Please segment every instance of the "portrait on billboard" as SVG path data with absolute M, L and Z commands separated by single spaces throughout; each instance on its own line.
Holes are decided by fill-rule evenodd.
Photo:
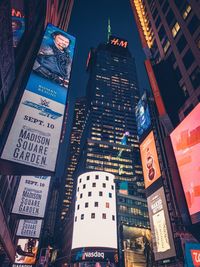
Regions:
M 140 147 L 140 151 L 142 162 L 143 174 L 144 176 L 145 188 L 147 188 L 158 179 L 161 175 L 161 173 L 158 158 L 155 141 L 153 131 L 150 132 L 150 133 L 141 144 Z
M 183 188 L 186 199 L 187 204 L 191 218 L 194 223 L 200 220 L 200 167 L 199 161 L 200 149 L 200 103 L 191 112 L 176 128 L 170 135 L 175 156 Z
M 135 114 L 136 114 L 137 128 L 139 138 L 141 138 L 141 137 L 146 131 L 151 126 L 150 115 L 149 109 L 147 101 L 146 92 L 139 101 L 136 107 Z
M 17 247 L 16 248 L 15 263 L 18 264 L 35 264 L 37 252 L 38 250 L 38 240 L 33 238 L 28 238 L 26 239 L 18 239 Z
M 45 36 L 40 47 L 38 54 L 33 67 L 34 72 L 42 77 L 57 83 L 62 86 L 67 87 L 69 82 L 73 54 L 74 46 L 74 38 L 63 31 L 57 28 L 50 24 L 49 24 L 45 33 Z

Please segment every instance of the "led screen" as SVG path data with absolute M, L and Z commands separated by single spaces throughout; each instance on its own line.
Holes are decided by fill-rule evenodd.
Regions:
M 149 109 L 147 101 L 146 92 L 139 101 L 136 107 L 136 109 L 135 114 L 136 112 L 137 129 L 139 138 L 141 138 L 144 133 L 148 130 L 151 125 Z
M 38 250 L 38 240 L 36 239 L 30 238 L 26 238 L 28 239 L 18 239 L 18 241 L 16 249 L 15 263 L 18 264 L 35 264 L 37 252 Z
M 189 212 L 194 223 L 197 215 L 200 211 L 200 159 L 199 161 L 200 153 L 200 103 L 194 109 L 177 127 L 170 135 L 174 152 L 182 184 L 186 199 Z M 200 217 L 198 216 L 198 220 L 200 220 Z
M 68 87 L 75 42 L 75 38 L 65 32 L 48 23 L 41 46 L 33 67 L 33 70 L 30 76 L 19 106 L 1 157 L 4 159 L 31 166 L 47 170 L 54 171 L 55 168 L 64 113 L 68 89 Z
M 21 214 L 21 215 L 37 217 L 43 218 L 45 213 L 45 209 L 47 200 L 48 193 L 50 181 L 50 177 L 40 176 L 37 177 L 33 176 L 22 176 L 20 180 L 20 181 L 17 193 L 13 207 L 12 212 L 16 214 Z
M 147 198 L 148 208 L 151 228 L 152 234 L 153 247 L 155 258 L 155 260 L 160 260 L 176 256 L 175 251 L 174 243 L 173 239 L 170 222 L 168 212 L 165 196 L 163 188 L 161 188 L 157 190 L 157 191 Z
M 150 132 L 150 133 L 141 144 L 140 147 L 140 151 L 142 162 L 143 171 L 145 186 L 145 188 L 147 188 L 158 179 L 161 175 L 160 166 L 159 167 L 158 157 L 156 149 L 156 146 L 153 131 Z
M 125 267 L 133 267 L 131 266 L 138 267 L 146 267 L 148 263 L 152 262 L 151 261 L 152 256 L 151 239 L 151 233 L 149 229 L 140 228 L 136 227 L 128 226 L 123 225 L 123 241 L 124 259 Z

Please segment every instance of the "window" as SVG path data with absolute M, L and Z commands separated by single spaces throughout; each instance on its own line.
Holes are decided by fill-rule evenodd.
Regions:
M 200 67 L 198 67 L 200 66 L 196 67 L 192 73 L 191 72 L 190 79 L 192 84 L 195 90 L 196 89 L 200 86 Z
M 75 216 L 75 223 L 77 220 L 77 216 Z
M 109 181 L 109 177 L 107 176 L 106 175 L 106 180 Z
M 167 10 L 169 5 L 168 1 L 166 1 L 163 6 L 162 9 L 163 13 L 165 14 Z
M 86 180 L 89 180 L 90 178 L 91 177 L 87 176 Z
M 170 56 L 168 58 L 171 64 L 173 65 L 176 61 L 176 59 L 173 52 L 171 52 Z
M 177 43 L 177 47 L 180 54 L 181 53 L 185 47 L 187 43 L 186 39 L 184 35 L 182 35 Z
M 161 22 L 161 19 L 159 15 L 155 23 L 156 28 L 158 28 Z
M 80 195 L 80 198 L 84 197 L 83 196 L 82 192 Z
M 99 175 L 95 175 L 95 179 L 99 179 Z
M 160 40 L 161 41 L 164 37 L 166 33 L 165 34 L 165 30 L 163 26 L 161 26 L 160 31 L 159 29 L 158 33 Z
M 180 26 L 178 22 L 176 22 L 173 27 L 171 31 L 172 31 L 173 38 L 174 37 L 175 37 L 179 31 L 180 30 Z
M 112 198 L 112 193 L 109 193 L 109 198 Z
M 170 42 L 166 37 L 166 39 L 163 45 L 163 49 L 165 54 L 166 54 L 170 46 Z
M 91 218 L 94 219 L 95 217 L 95 213 L 91 213 Z
M 83 189 L 87 188 L 86 187 L 86 184 L 83 184 Z
M 103 188 L 106 188 L 106 184 L 104 183 L 102 184 Z
M 114 190 L 114 186 L 112 185 L 111 184 L 111 189 Z
M 191 7 L 188 3 L 182 13 L 182 14 L 184 21 L 188 16 L 191 10 Z
M 104 212 L 102 215 L 102 219 L 106 219 L 106 214 Z
M 170 9 L 168 13 L 167 12 L 166 20 L 168 24 L 168 25 L 172 24 L 173 20 L 175 17 L 173 11 Z
M 96 183 L 92 183 L 92 187 L 96 187 Z
M 77 189 L 78 193 L 79 191 L 79 186 Z
M 80 178 L 79 183 L 81 183 L 82 179 L 81 180 Z
M 158 13 L 157 9 L 155 7 L 155 9 L 152 15 L 153 19 L 155 19 L 155 18 Z
M 197 45 L 198 49 L 200 49 L 200 33 L 199 35 L 196 39 L 195 41 Z
M 112 220 L 115 221 L 115 217 L 116 216 L 112 215 Z
M 106 208 L 109 208 L 109 204 L 110 203 L 106 202 Z
M 86 208 L 90 205 L 89 204 L 87 201 L 85 204 L 85 208 Z
M 88 192 L 88 195 L 89 197 L 92 196 L 92 192 Z
M 189 94 L 187 88 L 185 84 L 183 84 L 181 88 L 186 99 L 187 97 L 188 99 Z
M 77 208 L 78 211 L 80 207 L 80 206 L 78 203 Z
M 200 23 L 199 20 L 195 14 L 188 25 L 188 28 L 191 34 L 192 36 L 198 28 Z
M 103 192 L 101 191 L 99 191 L 99 196 L 103 196 Z
M 81 214 L 81 220 L 85 219 L 84 218 L 84 214 Z
M 177 66 L 175 70 L 175 74 L 176 76 L 178 81 L 180 81 L 182 77 L 181 73 L 178 67 Z
M 96 207 L 98 207 L 98 202 L 95 202 L 94 205 Z
M 183 62 L 185 66 L 186 70 L 187 69 L 191 66 L 194 61 L 194 57 L 190 49 L 186 52 L 186 53 L 183 58 Z
M 187 116 L 193 109 L 193 105 L 191 105 L 184 111 L 184 115 Z

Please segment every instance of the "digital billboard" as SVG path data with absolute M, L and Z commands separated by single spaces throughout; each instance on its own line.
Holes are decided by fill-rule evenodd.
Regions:
M 153 132 L 152 130 L 149 134 L 141 144 L 140 147 L 140 151 L 142 162 L 143 174 L 144 176 L 145 188 L 147 188 L 158 179 L 161 175 L 161 173 L 158 158 L 155 141 Z
M 15 260 L 15 264 L 23 264 L 23 267 L 25 263 L 26 264 L 28 265 L 35 264 L 38 248 L 38 240 L 36 239 L 31 238 L 23 239 L 19 238 L 17 243 Z
M 157 190 L 157 191 L 147 198 L 148 209 L 150 221 L 152 237 L 154 254 L 155 256 L 155 260 L 160 260 L 176 256 L 173 238 L 170 222 L 165 195 L 164 190 L 165 189 L 161 188 Z
M 137 130 L 139 138 L 141 138 L 144 133 L 150 128 L 151 125 L 150 114 L 147 99 L 146 93 L 145 92 L 139 101 L 137 105 L 135 110 L 137 126 Z
M 39 238 L 42 224 L 42 220 L 35 220 L 23 219 L 19 221 L 19 223 L 16 235 L 19 236 L 26 237 Z
M 124 266 L 127 267 L 133 267 L 131 266 L 138 267 L 146 267 L 148 262 L 148 264 L 150 264 L 152 257 L 151 237 L 151 233 L 149 229 L 135 227 L 123 225 L 123 241 L 124 261 Z
M 200 104 L 198 104 L 192 111 L 176 128 L 170 135 L 173 148 L 179 172 L 189 212 L 193 223 L 198 222 L 200 219 L 200 166 L 199 155 L 200 157 Z
M 50 177 L 44 176 L 22 176 L 19 185 L 15 200 L 12 211 L 12 213 L 23 215 L 36 217 L 43 218 L 45 213 L 46 204 L 48 195 L 50 181 Z
M 37 56 L 25 90 L 20 103 L 13 123 L 3 150 L 1 158 L 7 160 L 51 171 L 55 171 L 56 160 L 58 151 L 67 95 L 75 42 L 75 38 L 65 32 L 48 23 L 39 52 Z
M 185 243 L 185 254 L 186 266 L 191 267 L 199 267 L 200 265 L 200 244 L 198 243 Z

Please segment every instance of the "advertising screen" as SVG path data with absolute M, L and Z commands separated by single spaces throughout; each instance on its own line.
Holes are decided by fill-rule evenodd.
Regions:
M 139 101 L 136 107 L 135 114 L 136 112 L 137 129 L 139 138 L 141 138 L 144 133 L 148 130 L 151 125 L 150 115 L 149 108 L 148 106 L 146 93 L 145 92 Z
M 42 224 L 42 220 L 29 220 L 23 219 L 19 221 L 19 223 L 16 235 L 18 236 L 29 237 L 35 238 L 39 238 Z
M 186 198 L 187 204 L 192 221 L 195 222 L 200 220 L 200 216 L 197 216 L 200 211 L 200 163 L 199 159 L 200 153 L 200 104 L 198 104 L 193 110 L 177 127 L 170 135 L 175 156 L 184 192 Z
M 17 247 L 16 249 L 15 264 L 26 264 L 28 265 L 35 264 L 37 252 L 38 250 L 38 240 L 36 239 L 30 238 L 26 238 L 28 239 L 18 239 Z
M 50 177 L 41 176 L 35 177 L 37 176 L 22 176 L 19 185 L 15 200 L 12 211 L 12 213 L 30 216 L 42 218 L 44 217 L 47 199 L 49 188 L 50 181 Z
M 138 267 L 146 267 L 148 262 L 150 265 L 152 255 L 151 240 L 151 233 L 149 229 L 140 228 L 129 226 L 127 226 L 123 225 L 123 244 L 125 267 L 133 267 L 131 266 Z
M 158 179 L 161 175 L 161 174 L 156 147 L 153 131 L 150 132 L 150 133 L 141 144 L 140 147 L 140 151 L 142 162 L 143 174 L 144 176 L 145 188 L 147 188 Z
M 151 228 L 152 237 L 154 254 L 155 256 L 155 260 L 160 260 L 176 256 L 174 244 L 171 227 L 169 218 L 167 206 L 165 197 L 164 190 L 165 189 L 161 188 L 154 193 L 149 197 L 147 199 L 149 215 Z
M 186 263 L 187 265 L 185 266 L 192 267 L 199 267 L 200 265 L 200 244 L 198 243 L 186 243 L 185 246 L 185 255 Z
M 33 67 L 33 70 L 30 76 L 25 90 L 20 103 L 13 123 L 9 134 L 1 157 L 4 159 L 31 166 L 51 171 L 55 171 L 56 160 L 58 151 L 64 112 L 68 90 L 68 86 L 74 49 L 75 41 L 74 37 L 59 29 L 48 23 L 41 46 Z

